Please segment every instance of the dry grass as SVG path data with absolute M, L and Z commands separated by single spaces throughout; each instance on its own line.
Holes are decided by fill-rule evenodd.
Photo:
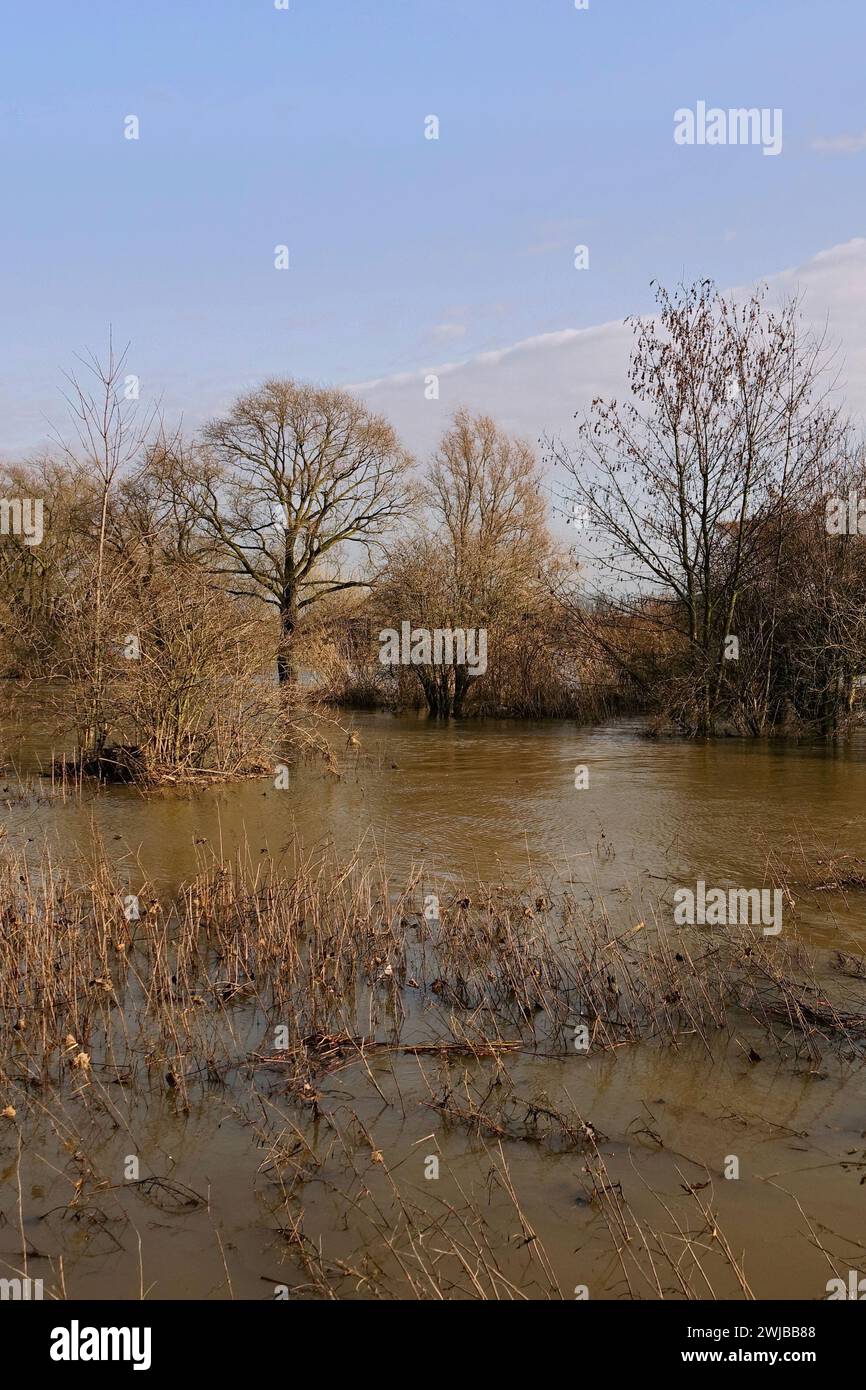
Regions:
M 263 1151 L 259 1167 L 296 1297 L 562 1297 L 560 1282 L 515 1190 L 507 1155 L 529 1144 L 539 1154 L 580 1156 L 587 1203 L 603 1220 L 627 1297 L 711 1296 L 720 1277 L 750 1297 L 747 1279 L 698 1188 L 689 1188 L 695 1219 L 689 1224 L 657 1193 L 660 1227 L 636 1214 L 604 1166 L 605 1135 L 570 1102 L 526 1089 L 516 1078 L 533 1058 L 558 1058 L 579 1069 L 586 1061 L 573 1047 L 577 1024 L 588 1028 L 591 1056 L 641 1044 L 674 1048 L 763 1037 L 780 1060 L 863 1059 L 866 1011 L 859 972 L 837 970 L 831 999 L 821 959 L 798 941 L 666 927 L 659 918 L 615 933 L 603 911 L 592 915 L 544 889 L 440 888 L 440 919 L 426 921 L 422 904 L 431 887 L 420 870 L 396 886 L 381 865 L 297 854 L 293 871 L 242 856 L 233 865 L 212 861 L 177 896 L 165 901 L 140 884 L 138 920 L 126 918 L 127 893 L 97 846 L 90 861 L 72 868 L 8 853 L 0 865 L 0 1112 L 0 1145 L 48 1122 L 74 1170 L 64 1220 L 94 1222 L 102 1240 L 121 1239 L 108 1208 L 118 1189 L 94 1153 L 94 1133 L 129 1129 L 127 1097 L 147 1107 L 168 1100 L 182 1119 L 218 1096 Z M 407 1186 L 386 1159 L 354 1099 L 364 1089 L 390 1111 L 423 1106 L 443 1132 L 459 1129 L 469 1136 L 486 1175 L 476 1189 Z M 305 1230 L 305 1196 L 312 1184 L 333 1203 L 352 1252 L 333 1256 Z M 139 1198 L 176 1211 L 207 1203 L 206 1195 L 155 1173 L 139 1183 Z

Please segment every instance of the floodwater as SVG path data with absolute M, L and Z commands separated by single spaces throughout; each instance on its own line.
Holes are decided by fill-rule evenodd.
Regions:
M 270 779 L 147 795 L 121 787 L 58 802 L 0 792 L 4 842 L 37 850 L 44 842 L 70 861 L 97 833 L 120 879 L 134 892 L 145 881 L 168 893 L 193 876 L 204 855 L 291 858 L 296 847 L 380 856 L 397 882 L 418 864 L 435 881 L 513 882 L 530 873 L 604 907 L 613 923 L 668 913 L 676 886 L 769 887 L 784 864 L 788 882 L 830 855 L 866 855 L 866 738 L 833 745 L 731 739 L 699 744 L 646 739 L 637 721 L 584 729 L 570 722 L 471 721 L 443 726 L 413 715 L 355 712 L 346 716 L 359 743 L 337 744 L 339 775 L 307 762 L 293 768 L 288 789 L 278 790 Z M 703 1224 L 688 1185 L 708 1199 L 756 1297 L 820 1299 L 833 1272 L 865 1271 L 866 1082 L 858 1061 L 826 1058 L 813 1066 L 771 1048 L 745 1025 L 707 1050 L 696 1038 L 671 1047 L 646 1042 L 584 1057 L 520 1057 L 518 1094 L 575 1110 L 594 1125 L 612 1182 L 620 1184 L 634 1212 L 656 1230 L 699 1236 Z M 269 1298 L 283 1281 L 294 1297 L 309 1296 L 292 1262 L 284 1197 L 269 1171 L 255 1118 L 231 1090 L 203 1086 L 185 1113 L 168 1092 L 114 1097 L 123 1118 L 107 1130 L 94 1121 L 87 1161 L 110 1180 L 114 1207 L 69 1208 L 76 1172 L 58 1169 L 58 1126 L 48 1111 L 32 1116 L 19 1173 L 31 1274 L 76 1297 Z M 488 1186 L 491 1147 L 431 1109 L 414 1060 L 397 1076 L 392 1062 L 374 1060 L 336 1074 L 330 1098 L 364 1120 L 382 1157 L 363 1169 L 370 1188 L 399 1169 L 420 1205 L 438 1209 L 471 1190 L 511 1254 L 510 1276 L 519 1292 L 536 1295 L 538 1274 L 508 1204 Z M 497 1147 L 565 1298 L 586 1285 L 590 1298 L 654 1297 L 652 1288 L 627 1280 L 599 1212 L 581 1197 L 582 1155 L 561 1146 L 507 1141 Z M 305 1182 L 290 1206 L 307 1237 L 353 1269 L 376 1242 L 339 1209 L 339 1158 L 323 1154 L 323 1177 Z M 866 892 L 802 894 L 795 892 L 795 930 L 812 948 L 866 952 Z M 8 1126 L 0 1138 L 0 1259 L 19 1267 L 17 1154 Z M 186 1209 L 123 1191 L 122 1173 L 133 1135 L 143 1171 L 162 1174 L 207 1199 Z M 20 719 L 4 728 L 4 760 L 21 774 L 51 767 L 53 735 Z M 705 1240 L 707 1269 L 718 1297 L 739 1298 L 740 1288 Z M 370 1286 L 344 1277 L 340 1297 L 370 1297 Z M 425 1180 L 424 1157 L 437 1152 L 440 1178 Z M 344 1190 L 354 1192 L 359 1176 L 347 1170 Z M 588 786 L 575 787 L 577 768 L 586 768 Z M 740 1176 L 726 1177 L 733 1156 Z

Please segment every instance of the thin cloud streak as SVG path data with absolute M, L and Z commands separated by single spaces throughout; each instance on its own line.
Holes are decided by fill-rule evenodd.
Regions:
M 534 442 L 547 433 L 568 437 L 573 430 L 575 413 L 581 416 L 596 396 L 623 396 L 627 388 L 627 368 L 633 333 L 624 322 L 613 321 L 582 329 L 567 329 L 534 337 L 463 360 L 452 360 L 420 370 L 355 383 L 348 387 L 391 418 L 409 448 L 421 456 L 432 449 L 454 411 L 461 405 L 492 414 L 505 428 Z M 803 264 L 766 277 L 772 297 L 798 296 L 806 322 L 840 348 L 834 363 L 848 408 L 857 419 L 866 418 L 866 238 L 857 238 L 816 255 Z M 431 374 L 439 378 L 439 400 L 425 399 L 425 386 Z

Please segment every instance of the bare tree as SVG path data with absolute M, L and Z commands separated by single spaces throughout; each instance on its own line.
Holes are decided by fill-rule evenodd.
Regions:
M 501 431 L 490 417 L 460 409 L 444 435 L 420 490 L 424 516 L 416 533 L 394 550 L 383 581 L 381 611 L 395 623 L 410 620 L 431 629 L 488 628 L 494 636 L 513 615 L 531 607 L 527 594 L 550 550 L 537 464 L 530 445 Z M 466 665 L 413 665 L 431 713 L 438 715 L 459 715 L 472 682 L 480 677 Z
M 383 536 L 400 519 L 407 501 L 407 473 L 412 463 L 389 423 L 345 391 L 318 388 L 288 380 L 271 380 L 237 400 L 227 416 L 214 420 L 204 429 L 200 447 L 170 460 L 178 511 L 185 507 L 192 516 L 215 572 L 227 577 L 234 593 L 255 595 L 275 607 L 279 616 L 278 673 L 281 683 L 295 677 L 292 645 L 300 614 L 325 596 L 369 583 L 371 563 L 380 551 Z
M 828 361 L 823 342 L 804 332 L 795 302 L 771 312 L 760 289 L 743 302 L 720 295 L 707 280 L 672 294 L 658 288 L 659 315 L 652 320 L 631 320 L 636 340 L 630 367 L 631 400 L 595 401 L 580 430 L 580 448 L 573 453 L 558 443 L 551 452 L 571 478 L 565 502 L 579 506 L 607 548 L 594 558 L 602 573 L 628 593 L 622 609 L 658 620 L 664 614 L 684 643 L 694 711 L 683 715 L 694 731 L 711 733 L 731 669 L 727 664 L 739 603 L 747 588 L 781 570 L 785 531 L 765 524 L 794 500 L 835 438 L 837 422 L 826 402 L 830 383 L 821 379 Z M 766 660 L 772 665 L 778 585 L 771 585 Z M 755 714 L 760 725 L 766 719 L 768 688 Z
M 81 360 L 92 381 L 82 380 L 73 373 L 66 375 L 70 390 L 66 398 L 77 442 L 62 443 L 67 459 L 81 474 L 83 487 L 96 488 L 96 520 L 95 552 L 87 594 L 78 586 L 79 597 L 85 597 L 80 612 L 89 630 L 89 646 L 80 675 L 88 687 L 89 716 L 83 735 L 85 747 L 99 759 L 107 738 L 110 715 L 106 707 L 106 645 L 104 627 L 106 604 L 106 556 L 111 494 L 126 469 L 144 460 L 148 437 L 156 419 L 156 408 L 139 417 L 137 396 L 126 394 L 123 381 L 128 347 L 117 355 L 109 332 L 108 354 L 104 362 L 89 351 Z M 118 575 L 107 576 L 109 584 L 114 585 Z

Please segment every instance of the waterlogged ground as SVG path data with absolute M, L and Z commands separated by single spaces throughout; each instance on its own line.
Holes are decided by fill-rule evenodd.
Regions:
M 644 739 L 637 722 L 583 730 L 567 722 L 482 721 L 442 727 L 418 717 L 354 712 L 348 718 L 362 746 L 337 748 L 342 774 L 335 779 L 312 764 L 294 769 L 289 790 L 278 791 L 266 781 L 149 796 L 120 787 L 62 808 L 23 802 L 0 807 L 8 840 L 55 838 L 66 851 L 87 844 L 94 827 L 132 882 L 143 877 L 171 889 L 194 873 L 203 847 L 230 858 L 241 846 L 279 858 L 290 850 L 294 834 L 308 847 L 330 845 L 349 855 L 363 837 L 370 852 L 381 851 L 396 875 L 421 862 L 432 874 L 494 881 L 531 865 L 609 892 L 659 896 L 679 885 L 762 887 L 770 853 L 795 858 L 799 848 L 866 854 L 866 732 L 837 745 L 731 739 L 699 744 Z M 46 727 L 36 731 L 24 720 L 0 727 L 0 758 L 21 770 L 49 769 L 58 745 Z M 814 939 L 835 947 L 846 932 L 865 945 L 866 902 L 848 901 L 844 925 L 827 909 L 801 904 L 800 925 Z M 590 786 L 576 791 L 574 769 L 586 766 Z
M 27 1041 L 3 1018 L 4 1048 L 14 1060 L 14 1118 L 0 1119 L 0 1260 L 43 1280 L 52 1293 L 83 1297 L 268 1298 L 284 1285 L 293 1297 L 323 1297 L 323 1277 L 337 1297 L 462 1294 L 571 1298 L 580 1285 L 594 1298 L 684 1296 L 674 1264 L 695 1296 L 821 1298 L 833 1274 L 866 1268 L 866 1088 L 856 1033 L 836 1046 L 805 1046 L 783 1019 L 770 1038 L 746 1011 L 702 1037 L 693 1029 L 580 1053 L 566 1039 L 519 1046 L 490 1057 L 332 1047 L 317 1075 L 315 1105 L 287 1084 L 274 1054 L 272 1021 L 241 994 L 213 1023 L 213 1062 L 174 1085 L 157 1056 L 133 1071 L 100 1057 L 90 1073 L 65 1069 L 60 1088 L 28 1075 Z M 434 888 L 445 903 L 474 884 L 534 884 L 526 901 L 553 921 L 563 894 L 606 921 L 608 935 L 673 926 L 672 895 L 677 886 L 761 888 L 786 883 L 782 944 L 801 939 L 817 957 L 821 991 L 843 985 L 848 1011 L 866 1010 L 858 963 L 866 947 L 866 890 L 855 883 L 866 823 L 866 743 L 861 737 L 836 747 L 729 740 L 707 745 L 647 741 L 633 723 L 584 731 L 568 723 L 472 722 L 443 729 L 420 719 L 364 713 L 351 716 L 360 746 L 341 747 L 339 778 L 308 764 L 295 769 L 287 791 L 267 781 L 145 796 L 124 788 L 62 800 L 43 787 L 23 796 L 12 772 L 0 784 L 3 842 L 35 862 L 46 845 L 85 882 L 81 860 L 98 837 L 123 892 L 172 896 L 204 864 L 242 854 L 250 877 L 273 861 L 362 853 L 383 858 L 395 889 L 417 872 L 419 902 Z M 24 774 L 49 767 L 55 740 L 23 712 L 5 728 L 5 760 Z M 443 993 L 419 974 L 407 987 L 402 1041 L 428 1039 Z M 389 1036 L 387 1003 L 370 1007 L 368 1036 Z M 221 1066 L 226 1028 L 236 1057 L 259 1058 L 248 1070 Z M 577 766 L 588 769 L 589 787 L 575 789 Z

